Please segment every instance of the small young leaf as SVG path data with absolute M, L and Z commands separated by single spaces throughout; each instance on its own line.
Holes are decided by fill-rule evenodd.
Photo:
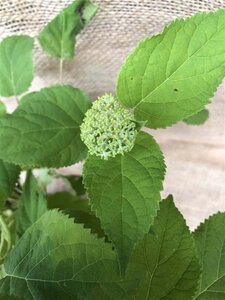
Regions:
M 202 274 L 200 283 L 199 290 L 195 298 L 199 300 L 210 300 L 214 299 L 219 300 L 225 299 L 225 213 L 218 213 L 211 217 L 198 227 L 194 233 L 195 240 L 202 268 Z
M 70 5 L 66 8 L 47 25 L 39 35 L 38 39 L 44 51 L 49 55 L 53 57 L 64 59 L 72 59 L 74 55 L 74 51 L 75 41 L 76 36 L 92 18 L 95 14 L 97 9 L 89 0 L 76 0 Z
M 45 213 L 42 217 L 27 230 L 6 259 L 4 264 L 5 270 L 5 276 L 0 282 L 0 294 L 16 296 L 27 300 L 66 299 L 97 299 L 88 295 L 95 292 L 95 288 L 105 290 L 109 284 L 120 282 L 120 277 L 118 274 L 118 265 L 115 252 L 111 250 L 111 245 L 98 238 L 92 234 L 80 224 L 74 224 L 73 220 L 68 218 L 57 211 L 50 211 Z
M 117 84 L 117 95 L 120 101 L 127 107 L 134 107 L 135 116 L 138 121 L 143 121 L 147 120 L 147 127 L 156 128 L 169 126 L 202 110 L 213 95 L 225 75 L 225 10 L 220 10 L 216 12 L 198 14 L 185 20 L 178 20 L 169 25 L 161 34 L 144 40 L 138 46 L 128 57 L 120 72 Z
M 47 201 L 44 196 L 38 188 L 37 182 L 33 175 L 29 172 L 28 173 L 25 184 L 24 185 L 23 192 L 19 200 L 19 206 L 16 215 L 16 230 L 19 237 L 21 237 L 27 229 L 29 227 L 39 219 L 47 210 Z
M 35 166 L 42 167 L 61 167 L 66 165 L 70 165 L 83 159 L 87 152 L 86 147 L 80 139 L 80 127 L 85 113 L 90 106 L 90 102 L 87 96 L 79 90 L 69 86 L 53 86 L 55 87 L 45 88 L 38 92 L 31 93 L 25 96 L 14 113 L 0 119 L 0 138 L 1 142 L 0 153 L 0 157 L 8 161 L 21 165 L 31 167 Z
M 5 38 L 0 44 L 0 95 L 7 97 L 15 95 L 19 95 L 24 92 L 28 89 L 32 81 L 33 77 L 33 66 L 32 57 L 33 43 L 34 43 L 32 38 L 28 36 L 10 36 L 12 37 Z
M 6 112 L 6 108 L 4 104 L 4 102 L 3 104 L 0 100 L 0 116 L 5 115 L 7 111 Z
M 4 205 L 4 201 L 12 194 L 14 188 L 19 176 L 20 170 L 21 169 L 17 166 L 7 162 L 4 162 L 4 161 L 0 159 L 0 209 L 2 209 Z
M 203 110 L 194 115 L 189 117 L 189 118 L 183 120 L 186 124 L 191 125 L 201 125 L 205 123 L 209 117 L 209 111 L 207 109 L 203 109 Z
M 191 300 L 198 286 L 200 274 L 200 268 L 198 260 L 196 256 L 196 251 L 194 241 L 188 228 L 182 216 L 175 206 L 170 196 L 168 199 L 164 200 L 160 203 L 160 209 L 152 227 L 152 233 L 147 234 L 137 247 L 130 261 L 139 265 L 137 271 L 141 279 L 141 282 L 135 299 L 140 300 L 146 299 L 147 300 L 168 299 L 177 300 Z
M 141 131 L 137 137 L 135 147 L 128 153 L 104 160 L 95 156 L 89 156 L 84 167 L 84 182 L 93 208 L 96 212 L 96 216 L 100 218 L 102 227 L 108 236 L 113 242 L 117 250 L 120 261 L 122 271 L 124 272 L 133 249 L 136 243 L 148 232 L 158 208 L 160 197 L 160 191 L 162 188 L 162 182 L 164 177 L 165 167 L 163 157 L 159 147 L 151 136 Z
M 57 173 L 56 172 L 54 169 L 44 168 L 42 168 L 38 170 L 38 173 L 36 178 L 38 186 L 39 186 L 40 190 L 44 192 L 44 193 L 48 191 L 47 190 L 48 185 L 52 183 L 52 182 L 55 178 Z
M 83 7 L 82 13 L 82 17 L 84 24 L 85 25 L 89 23 L 95 15 L 97 13 L 98 7 L 90 1 L 88 0 L 86 0 Z

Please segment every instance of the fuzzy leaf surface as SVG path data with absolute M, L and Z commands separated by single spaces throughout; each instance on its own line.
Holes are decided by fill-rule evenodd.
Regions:
M 72 59 L 74 55 L 74 49 L 76 36 L 92 18 L 95 14 L 97 9 L 95 5 L 88 0 L 76 0 L 70 5 L 66 8 L 48 24 L 41 32 L 38 37 L 38 39 L 44 51 L 49 55 L 53 57 L 64 59 Z
M 29 227 L 39 219 L 47 210 L 47 201 L 44 196 L 43 194 L 38 187 L 37 182 L 34 176 L 29 172 L 27 177 L 23 188 L 23 192 L 19 200 L 19 205 L 16 214 L 16 230 L 19 237 L 21 237 L 27 229 Z
M 137 263 L 139 260 L 139 275 L 142 279 L 137 293 L 135 297 L 136 300 L 159 300 L 157 299 L 191 300 L 198 286 L 200 272 L 200 268 L 196 253 L 194 241 L 192 236 L 182 216 L 175 206 L 172 199 L 170 198 L 160 202 L 160 209 L 149 234 L 147 234 L 137 247 L 132 258 Z
M 20 168 L 19 167 L 15 165 L 4 161 L 0 159 L 0 209 L 2 209 L 4 204 L 4 202 L 12 193 L 19 176 L 20 170 Z
M 128 153 L 104 160 L 95 156 L 89 156 L 84 167 L 84 181 L 90 200 L 93 209 L 101 221 L 102 228 L 103 228 L 110 240 L 112 240 L 117 250 L 120 261 L 122 273 L 124 271 L 128 263 L 129 258 L 135 245 L 148 231 L 159 206 L 160 192 L 162 189 L 162 182 L 164 177 L 165 167 L 163 157 L 159 147 L 152 137 L 146 133 L 139 132 L 134 148 Z
M 28 36 L 24 36 L 14 36 L 8 37 L 1 41 L 0 46 L 0 95 L 7 97 L 15 95 L 19 95 L 27 90 L 31 84 L 33 77 L 33 67 L 32 56 L 33 44 L 34 42 L 32 38 Z
M 79 90 L 69 86 L 56 86 L 43 89 L 41 91 L 28 94 L 22 99 L 20 104 L 14 113 L 0 119 L 0 138 L 1 142 L 0 157 L 8 161 L 21 165 L 31 167 L 61 167 L 66 165 L 70 165 L 81 160 L 85 157 L 87 150 L 80 138 L 80 127 L 85 113 L 90 106 L 89 98 Z
M 26 231 L 5 261 L 5 276 L 0 282 L 0 295 L 10 295 L 27 300 L 31 300 L 62 299 L 66 300 L 83 299 L 96 299 L 91 295 L 95 293 L 95 289 L 102 294 L 108 294 L 108 287 L 112 287 L 113 296 L 107 297 L 102 297 L 99 299 L 127 299 L 124 287 L 120 286 L 121 279 L 118 274 L 118 265 L 115 251 L 112 250 L 112 246 L 92 234 L 80 224 L 74 224 L 73 220 L 65 216 L 57 211 L 53 210 L 46 213 Z
M 117 95 L 119 99 L 125 106 L 134 108 L 135 116 L 138 121 L 147 121 L 146 126 L 152 128 L 163 128 L 169 126 L 194 114 L 202 110 L 213 95 L 225 75 L 225 10 L 222 9 L 215 12 L 198 14 L 190 18 L 173 22 L 160 34 L 144 40 L 137 47 L 128 57 L 123 66 L 119 75 L 117 85 Z
M 202 300 L 220 300 L 225 299 L 225 213 L 218 213 L 208 219 L 195 230 L 194 236 L 200 260 L 202 269 L 202 273 L 199 290 L 197 294 L 195 299 Z

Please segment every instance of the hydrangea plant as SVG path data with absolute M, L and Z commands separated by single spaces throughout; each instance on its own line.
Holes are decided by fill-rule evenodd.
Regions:
M 225 212 L 220 212 L 208 218 L 193 233 L 189 230 L 184 218 L 177 208 L 171 195 L 163 200 L 161 194 L 166 168 L 162 151 L 153 137 L 143 129 L 165 128 L 181 121 L 191 124 L 201 124 L 207 119 L 208 113 L 205 108 L 225 75 L 225 10 L 221 9 L 215 12 L 198 14 L 186 19 L 177 20 L 166 26 L 162 33 L 143 40 L 126 59 L 119 73 L 115 94 L 105 94 L 92 103 L 86 93 L 70 85 L 57 84 L 34 92 L 28 92 L 34 73 L 32 54 L 35 39 L 28 36 L 10 36 L 0 42 L 0 95 L 4 97 L 15 96 L 19 105 L 13 113 L 7 114 L 4 104 L 0 104 L 0 200 L 1 207 L 0 224 L 1 231 L 0 252 L 0 299 L 47 300 L 51 299 L 108 300 L 155 300 L 159 299 L 190 300 L 225 299 Z M 46 26 L 38 36 L 40 45 L 47 54 L 59 60 L 60 81 L 63 81 L 63 61 L 74 57 L 75 37 L 92 18 L 96 12 L 96 7 L 88 0 L 77 0 L 65 9 Z M 71 165 L 84 160 L 83 176 L 62 176 L 57 172 L 57 168 Z M 62 180 L 67 190 L 49 194 L 46 187 L 53 180 Z M 22 171 L 26 174 L 25 183 L 17 179 Z M 34 168 L 39 169 L 39 175 L 34 176 Z

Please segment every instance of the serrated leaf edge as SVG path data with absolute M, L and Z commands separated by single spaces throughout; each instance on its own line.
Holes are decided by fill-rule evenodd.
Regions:
M 225 9 L 221 8 L 219 9 L 214 11 L 208 12 L 201 12 L 191 16 L 182 18 L 176 19 L 167 24 L 164 28 L 160 33 L 154 34 L 149 37 L 147 37 L 140 41 L 135 47 L 128 55 L 122 65 L 118 73 L 116 80 L 116 92 L 117 90 L 118 83 L 120 75 L 120 74 L 125 67 L 127 60 L 131 56 L 135 53 L 136 49 L 149 40 L 156 38 L 163 35 L 171 25 L 181 22 L 181 23 L 191 19 L 197 16 L 204 15 L 212 15 L 220 11 L 225 11 Z M 181 122 L 195 114 L 199 113 L 202 109 L 204 109 L 206 105 L 210 104 L 212 102 L 212 98 L 215 96 L 217 89 L 213 92 L 211 90 L 211 96 L 208 100 L 204 107 L 200 109 L 193 114 L 193 113 L 182 118 L 178 121 L 169 125 L 153 127 L 153 126 L 149 127 L 145 126 L 148 128 L 153 129 L 164 129 L 169 128 L 181 121 Z M 222 81 L 223 83 L 223 78 L 221 79 L 215 79 L 216 83 L 217 81 L 217 86 L 221 85 Z M 132 109 L 135 110 L 139 104 L 143 102 L 143 99 L 137 103 Z M 122 102 L 120 102 L 124 107 L 128 107 L 129 106 L 125 106 Z M 120 101 L 120 100 L 117 94 L 117 99 Z M 139 120 L 134 119 L 138 122 Z M 224 65 L 225 67 L 225 62 Z M 147 124 L 147 119 L 146 122 Z

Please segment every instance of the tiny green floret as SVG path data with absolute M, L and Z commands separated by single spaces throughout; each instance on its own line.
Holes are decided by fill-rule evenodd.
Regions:
M 84 143 L 88 148 L 91 155 L 101 156 L 100 157 L 106 160 L 110 157 L 114 157 L 118 154 L 124 154 L 125 152 L 129 152 L 133 148 L 137 134 L 136 125 L 134 121 L 132 121 L 133 117 L 133 112 L 124 108 L 111 94 L 106 94 L 94 102 L 91 109 L 86 112 L 84 120 L 81 126 L 81 138 Z

